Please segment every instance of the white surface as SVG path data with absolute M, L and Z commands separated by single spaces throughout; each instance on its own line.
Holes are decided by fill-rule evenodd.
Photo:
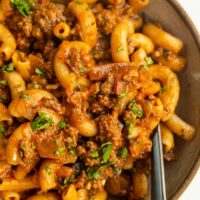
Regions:
M 200 0 L 178 0 L 179 3 L 180 1 L 180 3 L 184 8 L 188 14 L 191 18 L 194 23 L 199 31 L 200 33 Z
M 188 14 L 191 18 L 199 32 L 200 32 L 200 0 L 178 0 L 184 8 Z M 197 174 L 189 186 L 179 199 L 180 200 L 200 200 L 200 168 Z

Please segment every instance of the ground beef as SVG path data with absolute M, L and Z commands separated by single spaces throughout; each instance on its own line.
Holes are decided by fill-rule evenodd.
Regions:
M 117 23 L 117 17 L 114 12 L 110 11 L 112 10 L 107 10 L 105 9 L 103 10 L 98 13 L 97 13 L 95 17 L 96 17 L 97 28 L 98 28 L 100 32 L 102 32 L 106 35 L 110 34 L 113 30 Z
M 111 55 L 110 46 L 109 38 L 103 34 L 102 33 L 98 33 L 98 36 L 96 44 L 92 52 L 93 56 L 97 62 L 101 61 L 101 63 L 104 63 L 111 59 Z
M 106 80 L 101 86 L 101 93 L 107 95 L 111 94 L 113 89 L 113 83 L 110 82 L 110 80 Z
M 35 11 L 34 10 L 33 21 L 34 27 L 32 28 L 36 28 L 39 33 L 43 34 L 47 37 L 51 37 L 52 35 L 52 28 L 57 24 L 60 22 L 64 22 L 66 19 L 64 15 L 63 14 L 64 10 L 64 6 L 53 4 L 55 3 L 48 3 L 45 8 L 43 5 L 37 5 Z
M 45 47 L 46 40 L 47 40 L 53 36 L 52 30 L 54 26 L 60 22 L 64 22 L 66 19 L 63 13 L 64 11 L 64 6 L 55 4 L 54 3 L 50 3 L 45 6 L 40 4 L 36 4 L 36 6 L 33 12 L 30 12 L 29 16 L 27 17 L 22 16 L 17 10 L 14 13 L 14 15 L 12 15 L 6 19 L 6 23 L 9 28 L 13 33 L 16 39 L 18 48 L 23 51 L 28 51 L 30 46 L 34 43 L 33 47 L 38 50 L 42 51 Z
M 78 48 L 71 48 L 67 55 L 66 56 L 66 63 L 70 68 L 73 71 L 78 74 L 82 73 L 82 74 L 87 72 L 88 70 L 94 66 L 94 61 L 92 55 L 89 53 L 84 52 L 82 49 Z
M 64 114 L 65 112 L 65 107 L 63 106 L 61 106 L 61 104 L 57 102 L 53 99 L 43 99 L 39 102 L 39 106 L 49 108 L 50 110 L 54 110 L 57 114 Z
M 71 126 L 67 126 L 69 127 L 63 131 L 64 133 L 64 138 L 65 144 L 66 144 L 68 148 L 72 148 L 77 146 L 78 137 L 78 133 L 79 131 L 75 128 Z
M 113 149 L 119 149 L 122 145 L 123 141 L 121 131 L 120 124 L 118 120 L 119 119 L 117 119 L 111 115 L 101 115 L 98 121 L 99 132 L 99 136 L 100 140 L 102 143 L 110 141 L 113 145 Z
M 98 102 L 93 102 L 90 106 L 90 108 L 89 108 L 91 112 L 95 114 L 99 114 L 104 112 L 104 107 L 97 103 Z
M 97 144 L 92 141 L 87 141 L 86 146 L 81 146 L 80 144 L 77 148 L 78 152 L 78 156 L 81 157 L 81 158 L 86 166 L 91 166 L 89 167 L 98 166 L 100 165 L 100 159 L 99 157 L 95 158 L 94 158 L 91 156 L 92 152 L 97 151 L 98 153 L 98 148 Z

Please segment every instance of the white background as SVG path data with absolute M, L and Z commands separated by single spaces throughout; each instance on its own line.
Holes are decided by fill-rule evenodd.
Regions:
M 200 34 L 200 0 L 178 0 L 180 3 L 184 8 L 188 14 L 191 18 L 199 32 Z M 200 168 L 197 174 L 189 186 L 186 190 L 182 195 L 179 200 L 200 200 Z

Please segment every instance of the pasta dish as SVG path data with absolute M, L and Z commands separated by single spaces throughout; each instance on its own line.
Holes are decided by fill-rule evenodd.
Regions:
M 27 199 L 32 200 L 108 200 L 108 194 L 131 200 L 142 199 L 148 195 L 148 177 L 150 177 L 150 154 L 152 147 L 151 134 L 158 124 L 161 123 L 162 139 L 165 159 L 169 161 L 175 159 L 174 146 L 174 138 L 176 134 L 188 142 L 194 137 L 194 128 L 182 120 L 175 112 L 176 107 L 179 99 L 180 87 L 176 73 L 182 70 L 185 65 L 185 60 L 180 53 L 183 47 L 183 42 L 164 28 L 159 22 L 146 22 L 141 16 L 139 12 L 149 4 L 149 0 L 65 0 L 0 0 L 0 199 L 11 200 Z

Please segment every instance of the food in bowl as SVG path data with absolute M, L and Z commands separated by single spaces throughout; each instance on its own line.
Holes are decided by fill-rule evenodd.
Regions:
M 13 0 L 2 0 L 0 10 L 0 64 L 1 68 L 0 81 L 0 176 L 0 196 L 5 199 L 56 199 L 71 200 L 107 199 L 107 193 L 127 199 L 143 199 L 148 193 L 148 177 L 150 173 L 150 155 L 152 144 L 150 137 L 155 127 L 161 122 L 162 137 L 165 159 L 170 160 L 174 159 L 174 133 L 186 140 L 190 141 L 194 135 L 194 128 L 182 120 L 175 112 L 179 97 L 180 85 L 176 74 L 185 66 L 185 59 L 179 55 L 184 43 L 178 38 L 164 30 L 160 24 L 144 23 L 139 11 L 148 4 L 147 0 L 112 1 L 78 0 L 63 2 Z

